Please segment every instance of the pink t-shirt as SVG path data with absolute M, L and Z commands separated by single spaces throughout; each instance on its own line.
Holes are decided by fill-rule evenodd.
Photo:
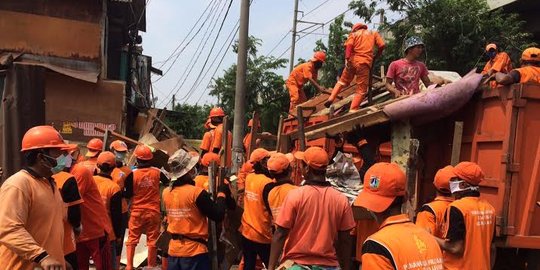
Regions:
M 395 87 L 403 94 L 410 95 L 420 92 L 419 83 L 421 78 L 428 75 L 428 71 L 424 63 L 417 61 L 413 61 L 411 62 L 405 59 L 401 59 L 392 62 L 389 67 L 386 77 L 394 80 Z
M 282 261 L 291 260 L 304 265 L 339 266 L 334 245 L 335 240 L 339 231 L 346 231 L 355 227 L 352 211 L 351 207 L 346 197 L 332 187 L 326 187 L 307 185 L 290 191 L 285 199 L 284 203 L 275 223 L 279 226 L 290 230 L 288 238 L 284 248 Z

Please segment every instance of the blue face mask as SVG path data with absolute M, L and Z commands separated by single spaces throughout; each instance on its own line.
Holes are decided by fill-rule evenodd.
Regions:
M 115 154 L 115 158 L 117 162 L 123 162 L 125 160 L 126 154 L 127 153 L 120 152 L 116 152 Z
M 59 156 L 56 159 L 47 155 L 43 155 L 50 161 L 52 161 L 53 162 L 49 162 L 51 166 L 51 172 L 54 174 L 58 173 L 64 170 L 66 167 L 67 160 L 66 155 L 63 154 Z
M 487 56 L 491 59 L 495 57 L 496 56 L 496 52 L 494 51 L 489 51 L 491 52 L 487 52 Z

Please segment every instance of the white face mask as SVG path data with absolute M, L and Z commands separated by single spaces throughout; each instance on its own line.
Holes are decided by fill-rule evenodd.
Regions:
M 479 188 L 480 187 L 467 185 L 467 187 L 463 188 L 460 187 L 461 183 L 465 183 L 465 181 L 461 180 L 457 181 L 450 181 L 449 186 L 450 184 L 450 190 L 452 194 L 454 194 L 458 192 L 467 191 L 479 191 Z
M 65 161 L 65 167 L 67 168 L 71 168 L 73 160 L 73 157 L 71 155 L 67 155 Z

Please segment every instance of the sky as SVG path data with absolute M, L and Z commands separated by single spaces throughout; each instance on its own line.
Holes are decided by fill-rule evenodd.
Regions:
M 209 95 L 207 87 L 212 79 L 212 74 L 216 78 L 222 75 L 224 70 L 236 62 L 236 55 L 228 45 L 227 39 L 234 31 L 239 18 L 241 0 L 233 0 L 230 10 L 211 53 L 211 48 L 229 4 L 229 0 L 149 0 L 146 13 L 147 31 L 142 33 L 144 54 L 153 57 L 153 66 L 164 71 L 164 76 L 152 75 L 154 95 L 158 98 L 157 108 L 171 107 L 172 94 L 175 94 L 176 103 L 201 104 L 215 104 L 217 99 Z M 290 55 L 291 35 L 290 31 L 292 27 L 294 0 L 253 0 L 250 10 L 249 34 L 262 40 L 262 45 L 259 49 L 259 54 L 289 59 Z M 347 10 L 350 0 L 300 0 L 298 10 L 304 12 L 305 17 L 299 12 L 298 20 L 322 23 L 329 21 Z M 302 58 L 307 59 L 312 56 L 316 40 L 321 39 L 326 43 L 329 23 L 299 40 L 296 45 L 295 59 Z M 349 10 L 345 15 L 345 19 L 354 23 L 360 19 Z M 275 72 L 280 75 L 288 77 L 288 66 Z M 300 30 L 311 25 L 300 23 L 296 26 Z M 178 47 L 177 53 L 170 57 Z M 203 67 L 208 56 L 207 65 Z M 238 39 L 236 34 L 234 40 Z

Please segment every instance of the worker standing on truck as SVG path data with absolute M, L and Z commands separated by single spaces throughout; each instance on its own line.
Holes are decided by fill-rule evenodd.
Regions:
M 208 251 L 208 218 L 216 222 L 221 222 L 225 214 L 225 206 L 227 198 L 230 198 L 230 191 L 227 185 L 221 185 L 218 189 L 217 198 L 215 203 L 211 198 L 209 193 L 202 188 L 194 185 L 193 178 L 196 174 L 195 166 L 198 161 L 198 157 L 193 156 L 182 149 L 180 149 L 171 156 L 168 162 L 171 169 L 170 173 L 172 185 L 163 191 L 163 197 L 168 223 L 167 230 L 171 235 L 172 239 L 169 244 L 168 255 L 168 270 L 182 270 L 186 269 L 197 270 L 204 270 L 211 269 L 210 264 L 210 259 Z
M 270 175 L 277 182 L 273 182 L 266 185 L 263 190 L 263 200 L 267 210 L 271 216 L 274 224 L 280 212 L 284 201 L 288 193 L 292 190 L 298 188 L 293 183 L 291 179 L 292 168 L 291 168 L 289 159 L 283 153 L 273 153 L 268 160 L 267 165 Z
M 334 87 L 330 96 L 325 104 L 328 108 L 332 104 L 342 89 L 346 87 L 355 79 L 356 85 L 356 92 L 351 104 L 350 111 L 358 110 L 367 93 L 369 81 L 372 66 L 375 59 L 381 56 L 385 47 L 385 43 L 379 33 L 368 29 L 367 25 L 362 23 L 356 23 L 353 27 L 345 43 L 345 67 L 339 80 Z M 375 58 L 373 49 L 377 45 L 377 52 Z
M 210 152 L 211 152 L 211 148 L 214 140 L 215 126 L 211 124 L 211 119 L 209 116 L 206 121 L 204 126 L 205 128 L 205 132 L 203 136 L 199 149 L 200 148 L 201 152 L 201 156 L 204 156 L 205 153 Z M 217 114 L 218 110 L 215 110 L 214 114 Z M 212 110 L 210 113 L 212 114 Z
M 486 46 L 485 50 L 487 55 L 489 59 L 486 63 L 481 73 L 481 74 L 485 75 L 490 76 L 498 72 L 504 73 L 506 74 L 512 70 L 512 62 L 509 56 L 506 52 L 500 50 L 495 43 L 491 43 Z
M 326 180 L 326 168 L 329 163 L 329 156 L 324 149 L 317 147 L 310 147 L 305 152 L 297 151 L 294 156 L 303 162 L 303 173 L 305 181 L 305 185 L 290 191 L 286 197 L 280 212 L 276 220 L 276 229 L 272 241 L 271 259 L 268 270 L 274 270 L 278 266 L 278 262 L 282 253 L 282 263 L 290 260 L 299 265 L 311 268 L 317 266 L 323 269 L 339 269 L 350 270 L 350 257 L 351 249 L 350 232 L 355 226 L 352 211 L 347 198 L 331 186 Z
M 219 156 L 215 153 L 209 152 L 211 153 L 205 153 L 200 162 L 200 167 L 201 169 L 198 175 L 194 178 L 195 186 L 202 188 L 207 191 L 209 190 L 209 168 L 212 162 L 215 162 L 217 167 L 219 164 L 220 160 Z
M 452 178 L 456 177 L 453 171 L 453 166 L 447 166 L 437 171 L 433 184 L 436 190 L 437 197 L 433 201 L 422 206 L 416 218 L 416 225 L 422 227 L 436 237 L 443 238 L 444 236 L 445 214 L 449 204 L 454 201 L 451 195 L 449 183 Z
M 251 140 L 252 136 L 251 132 L 248 132 L 245 136 L 243 140 L 244 149 L 246 156 L 248 156 L 251 149 L 250 150 L 251 144 Z M 261 141 L 260 139 L 256 139 L 255 143 L 254 148 L 259 148 L 260 142 Z M 248 122 L 248 128 L 252 128 L 253 126 L 253 119 L 250 119 Z M 256 131 L 259 132 L 261 128 L 260 121 L 257 126 L 257 127 Z
M 496 73 L 496 79 L 497 83 L 501 84 L 506 85 L 517 83 L 535 83 L 540 84 L 540 48 L 532 47 L 523 51 L 521 58 L 521 67 L 513 70 L 506 74 L 500 72 Z
M 326 59 L 326 53 L 322 51 L 316 51 L 313 56 L 310 60 L 304 63 L 298 65 L 293 69 L 285 83 L 287 89 L 288 89 L 290 97 L 290 104 L 289 111 L 294 112 L 297 106 L 308 100 L 302 86 L 308 81 L 316 87 L 316 88 L 321 89 L 321 86 L 317 83 L 318 71 L 322 66 Z
M 244 210 L 241 221 L 240 232 L 242 235 L 242 246 L 244 254 L 244 270 L 255 270 L 257 254 L 266 266 L 268 265 L 270 250 L 270 246 L 272 234 L 271 227 L 271 219 L 269 214 L 265 209 L 262 195 L 264 187 L 269 183 L 273 182 L 269 175 L 267 164 L 270 153 L 266 150 L 262 148 L 257 148 L 251 154 L 249 162 L 253 164 L 254 172 L 247 175 L 245 183 Z
M 0 259 L 2 269 L 34 270 L 37 266 L 47 270 L 62 270 L 67 268 L 64 258 L 64 237 L 63 220 L 65 208 L 61 195 L 51 177 L 56 171 L 57 166 L 65 157 L 62 148 L 66 146 L 60 134 L 52 126 L 37 126 L 28 130 L 23 136 L 21 149 L 26 165 L 23 169 L 8 178 L 2 185 L 0 189 Z
M 426 87 L 432 84 L 428 76 L 428 70 L 424 63 L 418 60 L 422 55 L 425 50 L 425 45 L 421 38 L 416 36 L 413 36 L 406 39 L 404 49 L 405 57 L 401 59 L 394 61 L 389 65 L 386 77 L 386 88 L 397 97 L 404 95 L 412 95 L 420 92 L 419 82 L 422 81 Z
M 127 177 L 125 183 L 124 197 L 131 199 L 130 214 L 130 218 L 128 224 L 129 234 L 126 242 L 127 256 L 127 270 L 133 270 L 133 261 L 135 250 L 140 238 L 141 234 L 145 233 L 147 237 L 148 257 L 148 266 L 152 267 L 156 266 L 157 254 L 156 242 L 160 233 L 161 216 L 160 201 L 160 182 L 164 185 L 169 185 L 169 180 L 161 170 L 150 165 L 153 155 L 152 151 L 147 145 L 139 145 L 134 149 L 134 154 L 137 160 L 137 167 Z
M 111 233 L 108 235 L 108 239 L 111 243 L 111 264 L 115 270 L 119 269 L 119 264 L 117 264 L 117 256 L 119 256 L 119 252 L 122 241 L 120 237 L 123 233 L 124 229 L 122 225 L 122 193 L 120 187 L 114 181 L 111 176 L 111 173 L 116 166 L 115 156 L 112 152 L 106 151 L 99 154 L 97 161 L 97 165 L 100 172 L 93 177 L 101 196 L 104 205 L 107 211 L 107 221 L 110 225 L 112 229 Z
M 494 249 L 492 242 L 495 231 L 495 209 L 490 203 L 480 197 L 480 190 L 479 183 L 483 180 L 484 176 L 482 170 L 476 163 L 470 162 L 461 162 L 455 166 L 453 171 L 456 176 L 450 180 L 450 189 L 455 199 L 449 206 L 446 212 L 446 230 L 444 239 L 436 238 L 441 248 L 445 252 L 444 263 L 444 268 L 449 270 L 466 269 L 471 269 L 486 270 L 491 269 Z
M 362 247 L 362 268 L 371 270 L 376 269 L 407 269 L 411 270 L 432 269 L 443 269 L 443 256 L 435 238 L 422 228 L 412 223 L 406 214 L 402 214 L 401 209 L 402 205 L 406 200 L 406 176 L 402 169 L 395 163 L 379 162 L 370 167 L 364 177 L 364 188 L 359 194 L 357 200 L 358 205 L 365 208 L 373 214 L 379 225 L 379 230 L 365 241 Z
M 92 138 L 87 144 L 87 148 L 88 150 L 86 154 L 85 153 L 86 160 L 80 163 L 82 165 L 88 168 L 93 174 L 97 174 L 97 158 L 103 149 L 103 142 L 101 139 L 97 138 Z

